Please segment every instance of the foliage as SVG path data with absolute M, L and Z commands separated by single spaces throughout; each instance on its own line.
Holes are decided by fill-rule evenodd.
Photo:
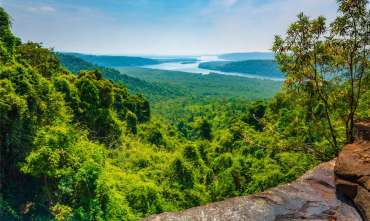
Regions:
M 153 69 L 137 68 L 118 68 L 121 72 L 129 76 L 137 78 L 152 83 L 157 83 L 169 85 L 172 87 L 178 88 L 180 91 L 184 91 L 183 96 L 176 98 L 195 99 L 193 100 L 206 99 L 238 97 L 253 99 L 260 99 L 272 97 L 279 89 L 281 85 L 281 82 L 268 80 L 262 80 L 243 77 L 222 75 L 218 74 L 210 74 L 206 75 L 174 71 L 157 70 Z M 161 101 L 169 99 L 163 98 Z
M 20 40 L 13 35 L 10 29 L 11 25 L 10 17 L 9 16 L 5 11 L 4 9 L 0 7 L 0 64 L 11 62 L 14 57 L 14 52 L 15 48 L 20 42 Z
M 70 54 L 56 53 L 56 55 L 60 61 L 60 63 L 72 72 L 77 74 L 81 71 L 86 70 L 99 70 L 102 75 L 105 79 L 108 79 L 120 84 L 124 84 L 128 88 L 130 92 L 138 94 L 144 94 L 151 101 L 157 101 L 167 99 L 171 99 L 186 95 L 185 92 L 176 87 L 166 84 L 159 82 L 149 82 L 121 73 L 116 69 L 99 66 L 88 62 L 80 58 Z
M 136 57 L 120 56 L 97 55 L 91 55 L 75 53 L 69 53 L 72 55 L 87 61 L 88 62 L 98 65 L 109 67 L 114 67 L 135 66 L 139 66 L 148 65 L 159 64 L 160 62 L 156 60 L 147 58 Z
M 341 38 L 334 36 L 326 41 L 334 41 L 337 45 L 325 44 L 323 49 L 312 48 L 318 42 L 314 39 L 301 51 L 301 42 L 295 42 L 294 53 L 282 50 L 285 40 L 278 38 L 274 48 L 278 50 L 278 61 L 287 76 L 281 91 L 273 96 L 281 85 L 277 82 L 213 75 L 209 76 L 133 68 L 121 70 L 144 80 L 148 84 L 168 85 L 185 93 L 173 96 L 158 92 L 163 99 L 149 103 L 143 95 L 130 93 L 122 83 L 123 79 L 114 69 L 107 69 L 82 62 L 70 57 L 62 57 L 36 43 L 21 43 L 11 34 L 8 15 L 1 8 L 0 15 L 0 30 L 7 34 L 12 43 L 7 44 L 8 38 L 0 38 L 0 52 L 7 55 L 0 63 L 0 220 L 138 220 L 149 215 L 166 211 L 175 211 L 230 197 L 255 193 L 295 179 L 320 162 L 334 157 L 338 150 L 337 145 L 331 145 L 330 129 L 328 125 L 327 110 L 339 144 L 345 141 L 346 127 L 342 117 L 351 113 L 346 99 L 355 95 L 356 106 L 354 118 L 359 119 L 369 117 L 369 71 L 356 48 L 354 60 L 356 72 L 348 75 L 348 66 L 343 65 L 343 56 L 348 55 L 346 51 L 338 51 L 335 60 L 327 50 L 339 50 L 350 29 L 344 29 Z M 320 69 L 337 63 L 344 75 L 338 77 L 321 77 L 316 83 L 312 76 L 312 62 L 315 54 L 320 55 Z M 289 34 L 307 26 L 311 29 L 322 27 L 322 19 L 312 21 L 301 14 L 298 22 L 294 23 Z M 344 25 L 352 15 L 348 14 L 348 10 L 362 16 L 364 10 L 354 10 L 348 2 L 365 3 L 365 1 L 338 1 L 345 18 L 339 19 Z M 69 68 L 79 73 L 74 74 L 64 69 L 59 63 L 59 59 L 67 59 Z M 360 86 L 358 73 L 363 73 L 360 90 L 352 94 L 350 85 Z M 319 97 L 318 90 L 326 94 L 323 99 Z
M 34 216 L 44 219 L 53 215 L 58 220 L 78 219 L 83 220 L 95 220 L 107 213 L 102 203 L 98 197 L 99 190 L 98 181 L 105 168 L 107 150 L 120 144 L 123 137 L 123 131 L 128 130 L 129 120 L 125 117 L 128 112 L 132 118 L 138 119 L 138 124 L 148 121 L 150 116 L 149 103 L 141 96 L 127 94 L 126 88 L 103 79 L 98 71 L 85 71 L 76 76 L 63 70 L 53 52 L 35 43 L 19 44 L 15 46 L 11 44 L 7 46 L 7 52 L 13 50 L 12 58 L 0 65 L 0 107 L 1 185 L 1 217 L 8 219 L 27 219 Z
M 276 58 L 287 78 L 285 85 L 288 92 L 297 95 L 296 104 L 307 107 L 309 116 L 307 120 L 312 126 L 313 122 L 328 131 L 329 141 L 334 148 L 338 148 L 341 142 L 339 132 L 336 128 L 345 126 L 346 143 L 354 142 L 354 134 L 353 127 L 361 97 L 369 87 L 363 84 L 369 73 L 369 39 L 370 13 L 367 7 L 368 0 L 338 0 L 340 14 L 328 28 L 325 23 L 325 18 L 321 16 L 315 19 L 311 19 L 302 13 L 298 15 L 298 20 L 290 25 L 285 39 L 279 36 L 275 37 L 273 49 L 277 54 Z M 340 120 L 339 126 L 334 124 Z
M 282 82 L 273 81 L 252 79 L 240 77 L 212 74 L 208 76 L 204 76 L 197 74 L 192 74 L 174 71 L 156 70 L 141 68 L 132 68 L 122 67 L 115 69 L 98 66 L 90 63 L 72 54 L 68 54 L 56 53 L 57 56 L 65 67 L 74 73 L 78 73 L 83 70 L 99 70 L 104 78 L 124 84 L 131 92 L 145 95 L 151 102 L 156 103 L 176 99 L 192 99 L 197 100 L 202 99 L 226 97 L 263 98 L 271 97 L 279 88 Z M 265 63 L 270 61 L 261 61 Z

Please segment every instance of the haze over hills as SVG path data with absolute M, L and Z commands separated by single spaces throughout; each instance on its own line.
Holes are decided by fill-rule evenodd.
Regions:
M 214 73 L 227 75 L 242 76 L 252 78 L 278 80 L 282 80 L 283 76 L 276 64 L 273 60 L 267 60 L 266 58 L 271 57 L 272 53 L 264 52 L 247 52 L 243 53 L 228 54 L 213 56 L 157 56 L 139 57 L 110 55 L 91 55 L 76 53 L 63 53 L 65 54 L 74 56 L 96 65 L 108 67 L 144 67 L 154 69 L 174 71 L 180 71 L 194 73 L 208 74 L 214 71 Z M 246 59 L 242 61 L 220 61 L 220 57 L 228 57 L 231 59 Z
M 109 68 L 93 64 L 72 54 L 68 54 L 56 53 L 61 63 L 70 71 L 77 73 L 83 70 L 93 70 L 98 69 L 105 78 L 125 84 L 132 93 L 141 93 L 147 97 L 152 101 L 166 100 L 181 97 L 192 97 L 201 98 L 210 97 L 216 99 L 231 97 L 250 98 L 250 99 L 261 98 L 267 98 L 273 96 L 279 89 L 281 82 L 277 82 L 266 80 L 261 80 L 242 77 L 221 75 L 217 74 L 204 75 L 177 71 L 162 70 L 158 70 L 136 67 L 131 67 Z M 100 57 L 98 55 L 96 59 Z
M 151 83 L 165 83 L 171 86 L 184 89 L 187 93 L 187 97 L 195 97 L 202 98 L 206 97 L 213 98 L 223 98 L 238 97 L 248 99 L 262 99 L 271 97 L 278 91 L 281 85 L 281 82 L 268 80 L 263 80 L 243 77 L 235 76 L 230 76 L 219 74 L 209 74 L 205 75 L 185 72 L 164 70 L 149 69 L 134 67 L 124 67 L 118 69 L 120 72 L 132 77 L 138 78 Z
M 199 67 L 205 69 L 214 70 L 233 73 L 243 73 L 251 75 L 256 75 L 276 78 L 279 79 L 283 79 L 283 74 L 274 60 L 246 60 L 244 61 L 236 61 L 232 62 L 228 61 L 220 61 L 204 62 L 199 64 Z
M 280 194 L 255 194 L 294 180 L 319 163 L 337 158 L 351 159 L 343 162 L 346 166 L 361 159 L 368 160 L 368 151 L 357 151 L 349 158 L 340 156 L 340 149 L 345 144 L 357 142 L 359 137 L 369 137 L 366 128 L 370 118 L 369 6 L 367 0 L 329 1 L 338 4 L 337 17 L 311 17 L 301 13 L 291 25 L 282 22 L 281 16 L 292 22 L 292 17 L 280 12 L 298 13 L 296 6 L 313 4 L 309 11 L 325 8 L 327 1 L 213 0 L 98 1 L 80 0 L 53 1 L 49 0 L 0 0 L 0 220 L 81 221 L 137 221 L 158 213 L 176 212 L 193 207 L 200 212 L 178 219 L 241 220 L 252 212 L 251 220 L 275 219 L 344 220 L 337 216 L 348 211 L 337 206 L 337 194 L 333 176 L 322 176 L 323 170 L 305 182 L 298 181 L 294 187 L 287 185 L 291 194 L 277 189 Z M 358 163 L 359 173 L 348 175 L 353 168 L 342 168 L 339 179 L 335 180 L 347 193 L 359 212 L 370 211 L 369 201 L 370 197 L 363 171 L 369 171 Z M 88 55 L 76 53 L 56 53 L 52 48 L 68 51 L 88 51 L 100 54 L 119 53 L 188 54 L 200 52 L 211 55 L 154 57 L 99 55 Z M 278 59 L 274 60 L 270 55 L 252 52 L 214 55 L 218 51 L 265 50 L 271 46 Z M 311 196 L 318 188 L 326 201 Z M 276 28 L 278 23 L 288 29 L 283 36 Z M 283 71 L 284 79 L 274 80 L 278 74 L 277 66 Z M 12 23 L 21 25 L 13 35 Z M 255 35 L 256 43 L 246 37 Z M 356 147 L 368 149 L 368 143 Z M 34 34 L 38 38 L 30 38 L 26 33 Z M 227 202 L 209 205 L 230 198 Z M 250 204 L 250 198 L 258 204 Z M 243 47 L 244 43 L 254 47 Z M 253 205 L 250 210 L 245 204 Z M 242 36 L 240 30 L 248 34 Z M 364 122 L 356 127 L 357 122 Z
M 228 53 L 219 55 L 220 60 L 221 59 L 235 61 L 254 60 L 274 60 L 274 56 L 275 56 L 273 52 L 240 52 L 238 53 Z
M 134 56 L 124 55 L 126 56 L 118 55 L 102 55 L 86 54 L 71 52 L 60 52 L 60 54 L 72 55 L 82 59 L 93 64 L 108 67 L 123 67 L 152 65 L 169 62 L 195 62 L 197 61 L 196 57 L 192 56 L 191 57 L 187 56 L 149 56 L 151 55 L 143 56 Z
M 153 83 L 138 79 L 140 78 L 131 77 L 125 74 L 121 73 L 117 70 L 113 68 L 104 67 L 90 63 L 78 57 L 71 54 L 55 53 L 63 66 L 72 72 L 77 74 L 83 70 L 99 70 L 102 74 L 104 78 L 123 84 L 133 93 L 137 93 L 142 94 L 146 96 L 153 101 L 156 101 L 160 99 L 170 99 L 182 96 L 184 96 L 185 93 L 182 88 L 174 87 L 165 83 Z
M 126 56 L 101 55 L 91 55 L 87 54 L 75 53 L 71 52 L 73 53 L 63 53 L 65 54 L 69 54 L 82 59 L 91 63 L 94 64 L 102 66 L 110 67 L 121 66 L 137 66 L 150 65 L 157 64 L 161 63 L 158 60 L 147 58 L 140 57 Z

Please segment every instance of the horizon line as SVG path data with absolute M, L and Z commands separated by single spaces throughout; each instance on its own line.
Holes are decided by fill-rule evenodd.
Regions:
M 94 53 L 90 52 L 72 51 L 55 50 L 55 52 L 62 53 L 73 53 L 89 55 L 108 56 L 134 56 L 138 57 L 147 56 L 161 57 L 166 56 L 180 56 L 184 57 L 205 56 L 214 56 L 226 54 L 250 53 L 273 53 L 273 51 L 271 50 L 262 50 L 242 51 L 223 52 L 217 53 L 204 53 L 184 54 L 166 54 L 162 53 L 158 54 L 144 53 L 117 53 Z

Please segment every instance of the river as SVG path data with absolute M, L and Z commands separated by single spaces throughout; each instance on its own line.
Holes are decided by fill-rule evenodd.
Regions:
M 202 74 L 208 74 L 213 73 L 226 75 L 233 76 L 237 76 L 250 78 L 261 79 L 265 79 L 277 81 L 282 81 L 285 79 L 279 78 L 269 77 L 261 75 L 254 75 L 245 73 L 227 72 L 218 71 L 199 68 L 199 64 L 203 62 L 218 61 L 227 61 L 225 60 L 219 59 L 218 56 L 196 56 L 197 62 L 192 63 L 174 62 L 169 62 L 153 65 L 146 65 L 141 67 L 145 68 L 175 71 L 179 71 L 191 73 Z

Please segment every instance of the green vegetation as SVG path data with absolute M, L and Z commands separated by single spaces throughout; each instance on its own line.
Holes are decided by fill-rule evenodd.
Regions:
M 354 142 L 354 133 L 353 129 L 355 116 L 364 94 L 366 94 L 369 86 L 369 44 L 370 13 L 367 0 L 338 0 L 340 15 L 327 27 L 325 18 L 321 16 L 315 19 L 311 19 L 302 13 L 298 14 L 298 20 L 290 25 L 285 39 L 279 36 L 275 37 L 273 49 L 277 54 L 276 58 L 282 69 L 287 75 L 286 86 L 288 92 L 296 95 L 297 103 L 307 108 L 310 115 L 310 121 L 315 122 L 327 130 L 331 145 L 337 148 L 340 141 L 338 137 L 338 127 L 334 122 L 341 121 L 341 127 L 345 127 L 346 143 Z
M 116 67 L 131 66 L 135 66 L 152 65 L 161 63 L 158 60 L 146 58 L 139 57 L 121 56 L 99 55 L 91 55 L 76 53 L 65 53 L 65 54 L 74 56 L 82 59 L 93 64 L 109 67 Z
M 266 80 L 261 80 L 242 77 L 221 75 L 217 74 L 202 75 L 176 71 L 170 71 L 150 69 L 140 68 L 119 68 L 121 73 L 152 83 L 164 83 L 173 87 L 179 88 L 182 91 L 186 91 L 186 97 L 191 97 L 196 99 L 203 98 L 216 98 L 239 97 L 251 99 L 271 98 L 279 89 L 281 85 L 281 82 Z
M 234 62 L 222 61 L 206 62 L 199 64 L 199 67 L 205 69 L 221 71 L 226 72 L 230 72 L 243 73 L 253 75 L 257 75 L 276 78 L 283 78 L 283 73 L 280 71 L 278 66 L 275 61 L 271 60 L 247 60 L 245 61 L 240 61 Z
M 61 64 L 70 71 L 74 73 L 78 73 L 84 70 L 99 70 L 99 71 L 105 79 L 111 80 L 119 84 L 123 84 L 127 87 L 130 92 L 137 94 L 142 94 L 146 96 L 150 101 L 156 101 L 176 98 L 181 97 L 185 95 L 185 91 L 167 84 L 160 82 L 153 83 L 138 79 L 121 73 L 117 70 L 112 68 L 103 67 L 96 65 L 90 63 L 82 59 L 72 55 L 68 54 L 60 53 L 56 53 L 56 55 L 60 61 Z
M 231 197 L 255 193 L 295 179 L 318 163 L 333 158 L 343 143 L 352 141 L 352 121 L 370 117 L 370 81 L 368 37 L 369 14 L 365 0 L 339 0 L 341 16 L 329 27 L 325 26 L 322 18 L 312 20 L 302 15 L 290 27 L 286 38 L 277 37 L 274 46 L 278 62 L 287 77 L 282 88 L 275 96 L 271 96 L 280 86 L 278 82 L 214 75 L 202 75 L 135 68 L 122 68 L 121 72 L 141 79 L 136 82 L 167 85 L 185 94 L 149 103 L 142 95 L 130 93 L 123 84 L 128 79 L 136 79 L 118 73 L 111 69 L 95 66 L 73 58 L 60 56 L 36 43 L 23 43 L 11 33 L 9 16 L 0 7 L 0 220 L 138 220 L 151 214 L 167 211 L 175 211 Z M 330 31 L 330 38 L 323 38 L 324 30 Z
M 101 72 L 103 77 L 117 83 L 121 83 L 128 87 L 130 92 L 143 94 L 151 101 L 156 103 L 176 99 L 187 100 L 189 99 L 193 101 L 209 98 L 215 99 L 231 97 L 239 97 L 251 99 L 272 97 L 280 88 L 281 82 L 245 78 L 243 77 L 229 76 L 216 74 L 204 75 L 174 71 L 156 70 L 143 68 L 123 67 L 115 69 L 111 68 L 107 68 L 95 65 L 72 55 L 57 53 L 57 56 L 62 64 L 69 70 L 75 73 L 85 70 L 93 70 L 97 69 Z

